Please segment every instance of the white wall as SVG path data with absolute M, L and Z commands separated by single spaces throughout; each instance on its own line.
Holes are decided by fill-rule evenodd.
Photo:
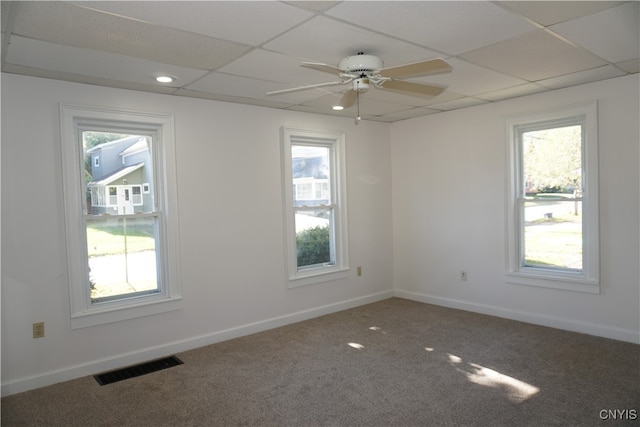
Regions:
M 404 121 L 391 126 L 394 239 L 394 282 L 396 295 L 422 301 L 591 334 L 640 343 L 639 246 L 639 91 L 638 74 L 571 88 Z M 505 200 L 506 168 L 504 116 L 585 102 L 598 100 L 599 115 L 601 291 L 598 295 L 511 284 L 505 282 Z M 460 281 L 460 270 L 468 271 L 468 282 Z
M 355 127 L 350 119 L 129 91 L 3 74 L 2 86 L 2 393 L 9 394 L 67 379 L 98 372 L 392 296 L 392 235 L 389 125 L 366 121 Z M 77 330 L 70 329 L 62 193 L 62 180 L 58 102 L 174 114 L 176 131 L 182 283 L 185 306 L 181 311 Z M 353 269 L 348 279 L 291 289 L 287 288 L 284 255 L 280 144 L 280 126 L 346 131 L 350 263 Z M 40 339 L 31 338 L 31 323 L 44 320 L 46 336 Z M 363 275 L 357 278 L 354 266 L 362 266 Z

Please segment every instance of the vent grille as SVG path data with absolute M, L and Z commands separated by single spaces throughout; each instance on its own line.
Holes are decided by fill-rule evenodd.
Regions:
M 162 370 L 183 364 L 181 360 L 174 356 L 170 356 L 165 358 L 147 362 L 141 364 L 128 367 L 101 374 L 95 375 L 94 377 L 101 386 L 136 377 Z

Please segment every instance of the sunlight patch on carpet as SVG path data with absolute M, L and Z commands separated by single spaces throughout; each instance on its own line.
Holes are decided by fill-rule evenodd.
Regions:
M 369 329 L 369 330 L 381 332 L 381 333 L 386 335 L 388 333 L 384 331 L 379 327 L 377 326 L 371 326 Z
M 509 400 L 515 403 L 521 403 L 539 393 L 539 388 L 510 376 L 501 373 L 492 369 L 476 364 L 467 362 L 465 363 L 461 357 L 447 353 L 449 363 L 455 366 L 455 369 L 465 375 L 470 382 L 480 385 L 503 390 Z
M 476 384 L 497 388 L 502 388 L 506 393 L 508 399 L 516 403 L 520 403 L 528 399 L 536 394 L 540 391 L 537 387 L 491 369 L 476 364 L 470 363 L 469 365 L 473 368 L 474 372 L 470 372 L 466 373 L 468 380 Z
M 462 363 L 462 358 L 459 357 L 451 354 L 448 354 L 449 360 L 452 364 L 453 363 L 457 364 Z

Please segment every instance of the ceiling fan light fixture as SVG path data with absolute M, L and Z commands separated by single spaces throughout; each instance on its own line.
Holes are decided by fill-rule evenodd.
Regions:
M 355 79 L 352 84 L 353 86 L 353 90 L 357 92 L 362 93 L 367 92 L 369 88 L 369 78 L 364 77 L 360 77 L 360 78 Z

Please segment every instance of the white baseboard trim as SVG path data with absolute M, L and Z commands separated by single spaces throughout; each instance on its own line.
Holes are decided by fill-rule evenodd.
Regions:
M 232 328 L 161 345 L 90 362 L 32 376 L 15 379 L 1 384 L 1 396 L 6 396 L 53 384 L 128 366 L 205 346 L 302 321 L 387 299 L 393 297 L 393 290 L 381 292 L 288 314 Z
M 535 313 L 512 310 L 494 306 L 440 297 L 409 291 L 396 289 L 393 296 L 416 301 L 451 308 L 457 309 L 504 318 L 559 329 L 623 341 L 640 344 L 640 333 L 636 330 L 632 330 L 601 325 L 597 324 L 582 322 Z

